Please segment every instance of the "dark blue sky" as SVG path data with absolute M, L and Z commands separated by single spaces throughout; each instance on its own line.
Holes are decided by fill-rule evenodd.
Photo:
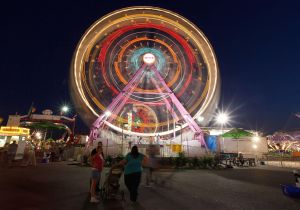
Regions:
M 1 5 L 1 32 L 0 36 L 1 46 L 1 60 L 0 64 L 1 76 L 0 107 L 0 116 L 7 119 L 7 115 L 17 112 L 26 114 L 33 100 L 38 112 L 48 107 L 57 113 L 63 103 L 71 104 L 68 87 L 69 68 L 72 56 L 76 46 L 84 32 L 91 24 L 102 16 L 112 11 L 126 6 L 147 5 L 156 6 L 171 10 L 186 17 L 200 28 L 211 42 L 217 56 L 222 80 L 222 93 L 220 107 L 232 110 L 232 125 L 252 129 L 258 129 L 268 133 L 276 130 L 300 127 L 300 119 L 293 118 L 293 113 L 300 111 L 300 61 L 300 2 L 291 0 L 280 1 L 270 0 L 262 1 L 258 0 L 246 1 L 211 0 L 199 1 L 195 6 L 195 0 L 128 1 L 117 0 L 105 1 L 96 0 L 88 1 L 54 0 L 50 1 L 11 1 Z M 78 129 L 85 130 L 83 124 L 79 122 Z

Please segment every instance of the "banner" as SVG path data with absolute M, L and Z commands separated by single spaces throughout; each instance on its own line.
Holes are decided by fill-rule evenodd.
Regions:
M 178 144 L 172 144 L 172 152 L 173 152 L 177 153 L 182 152 L 182 145 Z

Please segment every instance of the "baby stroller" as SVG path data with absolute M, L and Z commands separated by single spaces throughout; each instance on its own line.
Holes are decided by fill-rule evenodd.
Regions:
M 290 197 L 296 198 L 300 198 L 300 188 L 293 185 L 281 185 L 283 194 Z
M 293 170 L 293 172 L 295 179 L 296 182 L 295 185 L 290 185 L 292 184 L 286 185 L 281 185 L 282 189 L 282 191 L 284 194 L 284 195 L 295 198 L 300 198 L 300 172 L 297 170 Z
M 119 195 L 123 201 L 124 199 L 125 201 L 124 191 L 122 190 L 120 190 L 120 179 L 122 175 L 123 171 L 123 166 L 119 166 L 117 167 L 111 168 L 107 174 L 106 175 L 105 180 L 101 188 L 101 195 L 103 200 L 105 200 L 118 197 Z

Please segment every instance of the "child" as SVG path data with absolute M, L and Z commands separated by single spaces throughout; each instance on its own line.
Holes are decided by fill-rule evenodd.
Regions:
M 300 188 L 300 174 L 298 170 L 293 170 L 293 171 L 295 178 L 296 183 L 296 187 Z

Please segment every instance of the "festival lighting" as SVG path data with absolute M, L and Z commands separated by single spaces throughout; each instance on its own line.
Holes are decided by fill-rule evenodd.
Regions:
M 199 89 L 193 90 L 189 96 L 194 103 L 185 103 L 188 114 L 193 112 L 193 120 L 197 119 L 199 115 L 203 115 L 206 121 L 207 114 L 213 109 L 218 100 L 219 78 L 217 62 L 212 48 L 209 42 L 200 29 L 186 19 L 170 11 L 158 8 L 150 7 L 131 7 L 113 12 L 96 21 L 86 32 L 83 36 L 74 54 L 71 70 L 72 86 L 75 93 L 75 102 L 82 106 L 86 107 L 90 110 L 92 114 L 98 117 L 101 111 L 110 110 L 113 114 L 115 118 L 119 118 L 123 112 L 118 112 L 113 109 L 108 109 L 109 101 L 103 95 L 103 91 L 106 90 L 117 96 L 122 88 L 132 81 L 132 77 L 141 66 L 141 59 L 144 66 L 155 66 L 159 73 L 163 75 L 163 80 L 167 85 L 167 87 L 172 87 L 170 93 L 174 93 L 180 99 L 183 94 L 194 87 L 193 82 L 198 80 L 205 84 Z M 140 124 L 146 128 L 147 132 L 137 132 L 128 129 L 126 132 L 134 135 L 155 136 L 156 129 L 160 129 L 159 136 L 173 133 L 174 129 L 169 129 L 169 119 L 174 118 L 171 114 L 167 120 L 160 120 L 157 122 L 152 122 Z M 166 94 L 159 95 L 159 88 L 143 89 L 139 85 L 127 92 L 136 92 L 145 93 L 144 95 L 138 94 L 128 94 L 129 100 L 144 101 L 150 102 L 152 106 L 160 105 L 153 96 L 163 98 Z M 85 67 L 97 60 L 101 65 L 101 74 L 97 80 L 103 80 L 102 86 L 99 88 L 97 82 L 92 81 L 96 78 L 89 79 L 89 75 L 93 75 L 97 69 L 93 67 L 88 69 Z M 111 129 L 121 132 L 122 128 L 115 121 L 111 119 L 105 122 Z M 198 67 L 206 70 L 201 77 L 196 77 L 189 69 Z M 117 52 L 113 52 L 114 48 L 114 43 L 120 38 L 119 44 L 123 47 Z M 176 63 L 166 72 L 162 72 L 166 63 Z M 130 69 L 122 70 L 123 67 L 128 68 L 127 62 L 130 60 L 134 66 L 134 71 Z M 155 72 L 151 71 L 146 76 L 151 79 Z M 146 31 L 142 35 L 135 33 L 140 30 Z M 100 54 L 93 52 L 101 46 Z M 108 55 L 112 53 L 116 55 L 112 58 Z M 187 122 L 181 127 L 187 127 Z M 104 114 L 103 121 L 108 115 Z M 113 68 L 106 68 L 109 66 L 113 66 Z M 189 65 L 196 65 L 190 68 Z M 149 32 L 151 36 L 146 35 Z M 129 56 L 127 52 L 131 52 Z M 162 89 L 164 93 L 166 89 Z M 154 113 L 158 115 L 162 113 Z M 180 34 L 185 34 L 184 37 Z

